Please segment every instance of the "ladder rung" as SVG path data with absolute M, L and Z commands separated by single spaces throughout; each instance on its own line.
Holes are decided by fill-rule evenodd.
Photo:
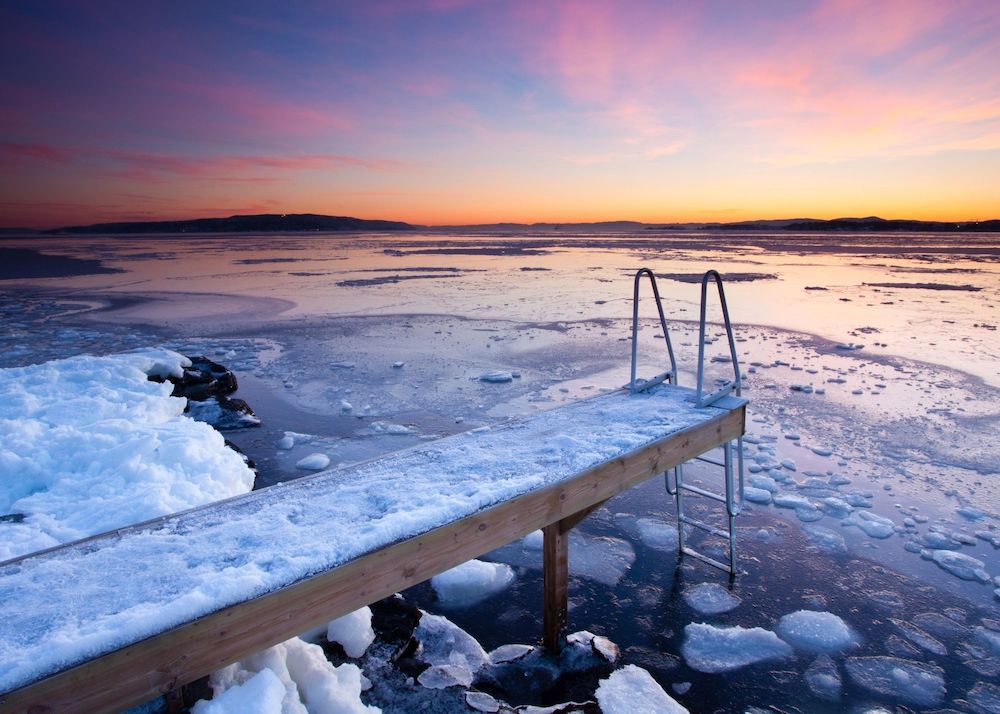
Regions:
M 699 528 L 722 538 L 730 538 L 730 533 L 709 524 L 684 516 L 680 517 L 681 522 Z
M 724 468 L 725 466 L 725 462 L 716 460 L 708 457 L 699 456 L 694 459 L 700 461 Z
M 705 563 L 729 573 L 733 573 L 733 570 L 730 566 L 723 563 L 692 549 L 686 546 L 684 546 L 681 550 L 683 554 L 693 557 Z
M 708 491 L 699 487 L 681 483 L 679 488 L 681 488 L 701 496 L 715 500 L 721 503 L 727 503 L 725 496 Z
M 669 370 L 646 380 L 637 377 L 634 387 L 633 385 L 625 385 L 637 392 L 646 390 L 670 380 L 673 376 L 673 372 Z
M 710 406 L 717 400 L 734 392 L 736 388 L 736 384 L 734 380 L 730 380 L 723 384 L 720 388 L 709 394 L 700 396 L 697 404 L 698 408 Z

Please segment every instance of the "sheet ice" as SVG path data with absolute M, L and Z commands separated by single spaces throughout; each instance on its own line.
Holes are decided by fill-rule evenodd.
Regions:
M 685 638 L 682 648 L 682 654 L 689 667 L 701 672 L 712 673 L 729 671 L 758 662 L 773 659 L 781 659 L 792 655 L 792 648 L 772 632 L 759 627 L 745 628 L 739 626 L 729 627 L 717 627 L 702 623 L 693 623 L 685 626 Z
M 190 362 L 179 353 L 150 349 L 102 357 L 82 356 L 30 366 L 0 370 L 0 514 L 12 516 L 0 522 L 0 561 L 246 492 L 253 487 L 253 474 L 239 455 L 225 446 L 222 436 L 211 427 L 182 415 L 187 400 L 170 396 L 171 384 L 148 381 L 147 376 L 179 375 Z

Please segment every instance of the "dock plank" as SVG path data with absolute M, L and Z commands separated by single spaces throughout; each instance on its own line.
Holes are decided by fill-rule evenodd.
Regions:
M 664 387 L 637 398 L 614 392 L 477 433 L 466 433 L 411 450 L 253 494 L 0 565 L 0 594 L 9 613 L 33 606 L 42 587 L 58 602 L 54 577 L 101 578 L 100 565 L 129 554 L 132 543 L 150 539 L 169 543 L 171 556 L 132 571 L 181 567 L 192 548 L 216 542 L 213 563 L 240 555 L 225 537 L 234 519 L 261 527 L 292 512 L 298 515 L 298 523 L 268 531 L 285 537 L 276 550 L 293 549 L 284 557 L 305 559 L 262 584 L 252 582 L 193 616 L 189 607 L 159 619 L 152 631 L 130 630 L 125 638 L 105 637 L 76 659 L 35 663 L 18 671 L 0 672 L 0 681 L 9 692 L 0 697 L 0 711 L 102 711 L 142 702 L 266 647 L 426 579 L 523 536 L 584 511 L 626 489 L 743 433 L 746 403 L 739 399 L 722 408 L 694 409 L 688 390 Z M 430 517 L 399 527 L 375 529 L 381 543 L 359 523 L 323 524 L 337 515 L 337 493 L 375 494 L 370 520 L 394 517 L 399 513 L 380 499 L 399 488 L 421 463 L 431 474 L 436 466 L 461 466 L 462 473 L 441 474 L 441 496 L 465 487 L 459 515 L 435 524 L 434 492 L 415 499 L 426 506 Z M 82 602 L 79 608 L 52 608 L 53 623 L 19 629 L 16 619 L 8 617 L 0 627 L 0 652 L 9 651 L 32 636 L 41 637 L 40 653 L 46 642 L 86 623 L 88 616 L 129 623 L 150 603 L 143 601 L 101 608 Z M 353 531 L 354 541 L 326 551 L 318 540 L 327 537 L 346 539 Z M 161 594 L 161 598 L 189 599 L 191 582 L 183 580 L 176 593 Z M 342 507 L 342 518 L 358 518 L 355 507 Z M 199 587 L 219 586 L 215 577 L 197 583 Z M 139 587 L 134 596 L 141 599 L 150 591 Z M 561 451 L 553 446 L 577 439 Z M 538 478 L 520 471 L 536 469 Z

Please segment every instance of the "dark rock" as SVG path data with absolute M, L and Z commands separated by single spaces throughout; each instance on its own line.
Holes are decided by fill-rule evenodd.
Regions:
M 212 396 L 233 394 L 238 387 L 237 380 L 235 374 L 223 366 L 203 356 L 188 357 L 192 362 L 191 366 L 184 369 L 182 377 L 169 376 L 166 380 L 173 384 L 172 396 L 183 397 L 197 401 L 202 401 Z M 149 377 L 153 381 L 163 382 L 163 378 Z
M 0 514 L 0 522 L 13 523 L 21 523 L 26 519 L 26 515 L 22 513 L 11 513 L 7 514 Z

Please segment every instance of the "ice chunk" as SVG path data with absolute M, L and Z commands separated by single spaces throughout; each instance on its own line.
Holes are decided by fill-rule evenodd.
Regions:
M 771 502 L 771 492 L 765 489 L 748 486 L 744 488 L 744 497 L 746 500 L 754 503 L 767 504 Z
M 938 705 L 946 695 L 944 672 L 940 666 L 895 657 L 875 656 L 872 657 L 854 657 L 845 659 L 845 666 L 851 679 L 858 685 L 873 692 L 892 697 L 913 705 L 926 707 Z
M 947 649 L 941 642 L 915 625 L 892 617 L 891 621 L 906 639 L 924 649 L 934 654 L 941 655 L 947 655 Z
M 542 530 L 536 530 L 526 535 L 521 541 L 522 547 L 531 550 L 542 550 L 544 543 L 544 535 Z
M 688 710 L 666 693 L 647 671 L 635 665 L 629 665 L 612 673 L 607 679 L 601 680 L 595 695 L 602 712 L 606 714 L 687 714 Z
M 514 378 L 512 373 L 504 371 L 490 371 L 480 375 L 479 380 L 488 383 L 502 383 L 511 382 Z
M 893 534 L 895 525 L 892 520 L 874 513 L 867 511 L 856 511 L 840 523 L 845 526 L 856 526 L 872 537 L 879 538 L 888 538 Z
M 685 639 L 682 648 L 682 654 L 689 667 L 701 672 L 712 673 L 728 671 L 761 661 L 784 658 L 792 655 L 792 648 L 771 631 L 756 627 L 747 629 L 739 626 L 724 628 L 702 623 L 693 623 L 685 626 Z
M 811 692 L 818 698 L 832 702 L 839 702 L 841 697 L 842 682 L 841 677 L 836 665 L 829 655 L 822 654 L 814 661 L 806 671 L 804 677 Z
M 421 619 L 413 634 L 422 645 L 417 657 L 431 665 L 458 665 L 464 667 L 474 674 L 484 665 L 490 662 L 489 656 L 472 636 L 444 617 L 421 612 Z
M 354 362 L 348 361 L 338 361 L 332 363 L 331 367 L 335 369 L 354 369 L 356 365 Z
M 814 454 L 821 456 L 828 457 L 832 455 L 832 449 L 826 447 L 814 446 L 810 447 Z
M 418 682 L 423 686 L 430 689 L 442 689 L 453 686 L 460 686 L 467 687 L 471 686 L 473 679 L 473 674 L 466 666 L 445 664 L 443 665 L 434 665 L 425 670 L 418 678 Z
M 327 640 L 339 643 L 349 657 L 354 658 L 362 657 L 375 638 L 375 634 L 371 624 L 372 618 L 372 613 L 370 608 L 366 606 L 355 611 L 329 622 L 327 626 Z
M 741 599 L 730 592 L 724 587 L 716 583 L 701 583 L 684 589 L 682 596 L 687 605 L 702 615 L 715 615 L 735 609 L 741 603 Z
M 281 683 L 283 696 L 279 708 L 271 710 L 260 708 L 255 702 L 246 707 L 222 710 L 233 714 L 252 711 L 306 712 L 305 701 L 309 706 L 308 711 L 318 714 L 379 714 L 380 709 L 361 703 L 360 695 L 366 681 L 357 665 L 347 663 L 336 667 L 328 661 L 321 647 L 295 637 L 287 641 L 257 653 L 246 659 L 212 674 L 210 680 L 217 702 L 230 689 L 250 680 L 254 674 L 270 670 Z
M 283 450 L 289 450 L 293 448 L 295 444 L 294 436 L 286 433 L 276 444 L 276 448 Z
M 676 526 L 654 518 L 640 518 L 634 523 L 639 537 L 643 544 L 652 549 L 667 552 L 677 551 L 678 545 L 678 534 Z
M 823 550 L 836 554 L 847 554 L 847 547 L 844 538 L 838 533 L 830 529 L 821 526 L 811 525 L 807 525 L 802 527 L 810 539 L 812 543 Z
M 240 714 L 244 712 L 259 712 L 263 714 L 282 714 L 282 703 L 286 694 L 285 686 L 276 674 L 270 669 L 263 669 L 241 684 L 235 684 L 211 700 L 202 700 L 197 702 L 192 709 L 192 714 Z
M 781 460 L 781 466 L 787 470 L 796 471 L 797 469 L 796 463 L 791 458 L 788 458 Z
M 473 691 L 469 691 L 465 693 L 466 704 L 472 709 L 476 711 L 485 712 L 490 714 L 500 711 L 500 703 L 492 696 L 484 692 Z
M 798 650 L 813 653 L 836 653 L 857 645 L 857 637 L 851 628 L 838 615 L 828 612 L 800 610 L 783 616 L 776 627 L 776 631 L 779 636 Z
M 572 575 L 586 578 L 610 586 L 616 585 L 624 576 L 635 560 L 635 553 L 632 547 L 627 541 L 610 537 L 587 537 L 574 530 L 569 535 L 569 570 Z
M 439 599 L 446 604 L 456 606 L 470 606 L 506 588 L 515 579 L 511 566 L 501 563 L 493 563 L 476 560 L 471 560 L 435 576 L 431 579 L 431 583 Z
M 977 682 L 973 688 L 969 691 L 967 699 L 979 712 L 987 713 L 990 712 L 1000 712 L 1000 686 L 985 682 Z
M 397 361 L 392 364 L 392 368 L 395 369 L 401 369 L 405 366 L 405 362 L 401 361 Z
M 320 453 L 314 453 L 299 460 L 296 464 L 296 468 L 304 470 L 321 470 L 327 468 L 330 463 L 330 459 L 327 455 Z
M 529 645 L 517 644 L 503 645 L 491 651 L 489 654 L 490 661 L 495 665 L 514 661 L 523 657 L 534 650 L 535 648 Z
M 976 571 L 984 568 L 984 562 L 967 555 L 949 550 L 933 550 L 930 557 L 939 567 L 964 580 L 978 580 Z
M 402 435 L 414 434 L 414 429 L 400 424 L 391 423 L 383 421 L 374 421 L 369 426 L 370 431 L 375 434 Z

